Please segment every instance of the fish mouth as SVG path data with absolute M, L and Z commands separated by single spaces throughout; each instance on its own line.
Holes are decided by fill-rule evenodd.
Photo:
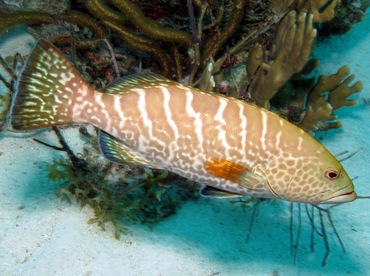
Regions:
M 357 197 L 357 196 L 356 192 L 352 191 L 353 192 L 350 192 L 335 196 L 326 200 L 320 203 L 325 204 L 337 204 L 349 202 L 354 201 Z

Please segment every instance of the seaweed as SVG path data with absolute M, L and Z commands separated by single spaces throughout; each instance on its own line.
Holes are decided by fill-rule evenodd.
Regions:
M 83 153 L 76 156 L 71 150 L 65 141 L 61 132 L 57 127 L 53 128 L 62 146 L 59 148 L 42 143 L 54 149 L 66 152 L 68 157 L 60 156 L 44 166 L 50 180 L 59 183 L 57 194 L 62 198 L 79 204 L 83 206 L 90 206 L 94 212 L 94 217 L 88 220 L 88 224 L 97 223 L 104 231 L 106 223 L 113 224 L 115 231 L 114 235 L 117 240 L 121 233 L 127 233 L 128 229 L 126 225 L 136 222 L 140 222 L 149 226 L 153 226 L 165 218 L 175 214 L 178 209 L 185 201 L 198 199 L 198 187 L 196 183 L 186 180 L 165 171 L 154 170 L 142 167 L 123 165 L 112 163 L 102 157 L 98 149 L 92 142 L 97 138 L 83 129 L 84 136 L 91 140 L 84 147 Z
M 306 65 L 301 72 L 294 75 L 274 96 L 271 100 L 272 104 L 276 108 L 279 115 L 285 118 L 291 122 L 297 125 L 304 130 L 311 133 L 318 130 L 325 131 L 331 129 L 338 128 L 343 126 L 333 112 L 345 106 L 354 106 L 358 102 L 350 97 L 361 91 L 363 87 L 362 81 L 357 81 L 352 84 L 356 76 L 350 73 L 349 66 L 342 66 L 335 74 L 329 75 L 322 75 L 317 78 L 307 76 L 312 73 L 319 64 L 319 60 L 311 59 Z

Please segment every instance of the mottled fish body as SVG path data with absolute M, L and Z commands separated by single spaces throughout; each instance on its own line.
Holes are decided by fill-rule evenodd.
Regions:
M 284 200 L 316 204 L 325 203 L 340 203 L 354 200 L 356 196 L 352 182 L 339 162 L 318 142 L 304 131 L 273 113 L 251 104 L 217 94 L 203 92 L 153 74 L 133 76 L 111 85 L 100 92 L 96 91 L 84 81 L 76 69 L 56 47 L 41 39 L 31 55 L 21 76 L 11 110 L 11 125 L 16 130 L 28 130 L 73 123 L 89 123 L 101 129 L 100 144 L 103 154 L 112 161 L 146 166 L 170 171 L 195 181 L 210 185 L 201 191 L 203 195 L 216 196 L 245 195 L 267 198 L 279 198 Z

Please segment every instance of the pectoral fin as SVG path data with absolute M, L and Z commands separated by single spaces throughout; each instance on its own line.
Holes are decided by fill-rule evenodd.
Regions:
M 216 176 L 233 182 L 239 185 L 252 190 L 264 190 L 264 179 L 259 175 L 251 171 L 246 167 L 230 161 L 222 159 L 213 159 L 205 164 L 205 168 L 212 174 Z
M 100 131 L 99 136 L 99 142 L 100 148 L 104 156 L 109 160 L 116 163 L 123 164 L 142 165 L 154 168 L 157 168 L 152 163 L 152 162 L 146 159 L 138 153 L 135 152 L 118 139 L 105 132 Z

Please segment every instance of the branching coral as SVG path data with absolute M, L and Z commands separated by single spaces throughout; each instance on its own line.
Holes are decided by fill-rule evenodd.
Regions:
M 148 68 L 168 77 L 177 79 L 207 91 L 212 91 L 221 83 L 229 83 L 233 86 L 228 93 L 245 98 L 249 94 L 257 104 L 266 108 L 270 108 L 270 101 L 276 94 L 296 73 L 300 72 L 309 57 L 316 32 L 313 27 L 313 22 L 323 22 L 332 18 L 340 0 L 285 0 L 253 3 L 245 0 L 225 1 L 187 1 L 187 6 L 181 2 L 168 4 L 157 16 L 147 10 L 162 6 L 162 0 L 149 3 L 145 1 L 88 0 L 78 4 L 62 5 L 61 12 L 39 11 L 24 10 L 11 12 L 6 5 L 2 12 L 0 33 L 14 25 L 22 23 L 34 25 L 66 22 L 74 24 L 80 28 L 70 33 L 69 41 L 78 48 L 93 48 L 102 40 L 116 41 L 117 36 L 132 53 L 139 55 L 137 60 L 146 60 Z M 237 82 L 231 73 L 231 79 L 224 81 L 223 65 L 229 60 L 235 60 L 229 67 L 236 66 L 240 63 L 246 63 L 247 77 L 240 77 Z M 306 130 L 315 123 L 307 123 L 308 118 L 314 119 L 311 110 L 321 110 L 321 114 L 316 112 L 317 120 L 322 119 L 319 114 L 327 118 L 329 111 L 328 105 L 321 104 L 320 109 L 316 103 L 308 107 L 306 117 L 300 125 Z M 247 45 L 254 40 L 259 40 L 252 49 Z M 95 74 L 86 79 L 97 79 Z M 116 72 L 119 72 L 119 65 L 115 64 Z M 234 57 L 241 51 L 240 59 Z M 90 32 L 82 31 L 87 27 Z M 175 16 L 174 11 L 181 15 Z M 329 104 L 334 107 L 329 98 Z M 107 78 L 106 73 L 102 77 Z M 111 50 L 113 56 L 115 51 Z M 92 58 L 88 60 L 99 60 Z
M 312 28 L 312 16 L 306 13 L 302 13 L 297 16 L 296 12 L 292 11 L 286 16 L 280 24 L 276 33 L 272 50 L 268 51 L 263 49 L 261 45 L 257 43 L 251 52 L 247 64 L 247 70 L 250 77 L 250 84 L 248 91 L 257 104 L 269 109 L 269 101 L 288 80 L 296 73 L 302 70 L 308 59 L 311 52 L 311 47 L 317 32 Z
M 173 10 L 166 8 L 167 13 L 162 14 L 167 17 L 161 21 L 147 17 L 142 7 L 151 7 L 162 3 L 147 3 L 143 1 L 133 2 L 128 0 L 122 1 L 111 0 L 107 1 L 97 0 L 89 0 L 82 3 L 86 9 L 81 9 L 81 5 L 71 5 L 70 9 L 55 16 L 45 12 L 36 13 L 32 11 L 20 12 L 3 12 L 0 33 L 14 25 L 23 23 L 34 25 L 66 22 L 75 24 L 79 27 L 86 27 L 92 32 L 92 36 L 80 31 L 70 34 L 70 41 L 79 48 L 92 46 L 108 35 L 111 36 L 110 31 L 119 36 L 125 44 L 135 52 L 142 52 L 147 53 L 155 59 L 160 68 L 158 71 L 165 76 L 181 79 L 184 75 L 184 71 L 191 71 L 192 75 L 189 79 L 189 84 L 193 85 L 193 77 L 199 78 L 206 66 L 207 62 L 219 55 L 223 57 L 221 61 L 225 59 L 227 48 L 223 48 L 231 40 L 237 29 L 241 29 L 241 23 L 246 17 L 246 7 L 249 1 L 243 0 L 237 0 L 232 3 L 224 3 L 224 1 L 209 1 L 205 4 L 195 0 L 194 5 L 198 10 L 193 12 L 180 3 L 175 6 Z M 179 6 L 191 18 L 177 16 Z M 193 22 L 193 26 L 189 32 L 188 22 Z M 197 12 L 199 17 L 197 27 L 195 25 Z M 223 63 L 219 62 L 215 68 L 220 68 Z M 215 11 L 219 12 L 215 19 L 213 15 Z M 241 37 L 243 42 L 243 34 L 236 37 Z M 261 13 L 261 20 L 265 15 Z M 195 55 L 188 54 L 193 51 Z M 235 44 L 240 46 L 240 42 Z M 194 68 L 189 69 L 189 65 Z
M 128 0 L 110 0 L 111 3 L 117 7 L 121 12 L 127 16 L 131 23 L 149 37 L 153 39 L 167 42 L 178 43 L 183 46 L 189 48 L 192 46 L 193 42 L 191 35 L 186 32 L 179 30 L 164 27 L 156 21 L 146 17 L 138 6 Z
M 328 130 L 328 129 L 341 127 L 341 122 L 329 122 L 338 118 L 331 112 L 345 106 L 352 106 L 357 104 L 357 101 L 349 99 L 347 98 L 363 89 L 363 84 L 359 81 L 350 86 L 351 81 L 354 79 L 355 75 L 349 75 L 350 71 L 349 66 L 342 66 L 335 75 L 321 76 L 318 81 L 318 82 L 309 94 L 307 102 L 307 111 L 302 121 L 299 125 L 301 128 L 307 131 L 316 130 Z
M 314 21 L 317 22 L 322 22 L 330 20 L 334 17 L 335 8 L 339 2 L 339 0 L 297 0 L 295 4 L 298 10 L 308 12 L 314 15 Z
M 314 22 L 319 22 L 319 23 L 330 20 L 334 17 L 335 9 L 340 1 L 338 0 L 295 0 L 297 1 L 291 0 L 278 0 L 276 1 L 271 1 L 269 4 L 271 9 L 276 13 L 278 13 L 290 7 L 295 9 L 300 12 L 307 12 L 313 14 L 314 18 Z
M 244 15 L 244 8 L 246 4 L 246 0 L 236 0 L 233 5 L 233 9 L 231 13 L 232 15 L 228 20 L 224 27 L 217 36 L 217 38 L 213 37 L 213 36 L 208 39 L 205 44 L 204 49 L 205 49 L 202 60 L 205 62 L 209 61 L 209 57 L 214 57 L 220 50 L 220 49 L 232 35 L 236 30 L 238 28 L 241 21 Z

